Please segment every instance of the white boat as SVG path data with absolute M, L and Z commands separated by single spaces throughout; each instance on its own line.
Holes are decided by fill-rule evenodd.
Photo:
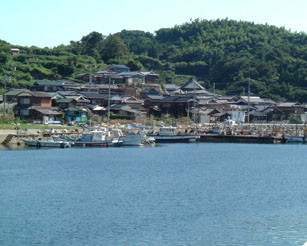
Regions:
M 109 130 L 105 128 L 96 128 L 92 130 L 84 129 L 82 135 L 82 136 L 74 141 L 73 145 L 75 146 L 90 147 L 100 147 L 119 146 L 123 144 L 122 136 L 118 130 Z
M 23 139 L 24 142 L 27 146 L 40 148 L 43 147 L 63 148 L 66 148 L 71 147 L 71 143 L 66 141 L 62 141 L 54 139 L 52 140 L 44 140 L 38 139 L 40 140 L 30 139 Z
M 304 136 L 297 136 L 285 135 L 284 138 L 286 141 L 286 142 L 291 143 L 305 143 L 306 140 Z
M 197 134 L 192 134 L 182 133 L 182 134 L 179 132 L 177 127 L 171 127 L 173 126 L 165 127 L 167 126 L 162 126 L 159 128 L 159 132 L 153 134 L 147 135 L 155 138 L 155 142 L 158 143 L 183 143 L 196 142 L 197 139 L 200 139 L 200 136 Z
M 134 124 L 130 125 L 127 124 L 123 131 L 123 145 L 126 146 L 138 146 L 151 145 L 155 144 L 155 138 L 153 137 L 147 137 L 145 130 L 147 127 L 138 124 Z
M 126 146 L 140 146 L 144 144 L 144 142 L 146 135 L 145 133 L 125 133 L 123 136 L 123 145 Z
M 155 137 L 149 136 L 147 136 L 145 132 L 140 132 L 138 133 L 124 133 L 123 140 L 123 145 L 126 146 L 153 146 L 155 143 Z

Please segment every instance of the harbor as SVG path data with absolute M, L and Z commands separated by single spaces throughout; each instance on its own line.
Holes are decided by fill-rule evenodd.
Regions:
M 18 130 L 0 130 L 0 143 L 3 145 L 16 145 L 21 146 L 25 145 L 37 147 L 58 147 L 62 148 L 78 146 L 79 147 L 116 147 L 124 145 L 138 146 L 143 144 L 164 143 L 183 143 L 204 142 L 227 143 L 264 143 L 269 144 L 302 143 L 306 143 L 307 135 L 307 130 L 305 125 L 301 124 L 243 124 L 237 125 L 229 123 L 223 124 L 211 124 L 199 125 L 193 124 L 189 125 L 165 126 L 144 126 L 134 123 L 140 128 L 131 129 L 131 125 L 126 125 L 116 124 L 109 127 L 103 126 L 96 126 L 90 131 L 88 127 L 76 129 L 53 129 L 45 130 L 29 129 L 25 131 Z

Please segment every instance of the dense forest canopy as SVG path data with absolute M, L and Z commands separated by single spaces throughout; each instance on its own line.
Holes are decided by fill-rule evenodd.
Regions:
M 5 73 L 13 75 L 13 85 L 19 87 L 38 79 L 52 79 L 68 78 L 76 81 L 76 74 L 89 71 L 89 67 L 92 67 L 93 71 L 103 69 L 109 64 L 119 63 L 128 65 L 133 70 L 153 70 L 160 73 L 162 81 L 180 84 L 186 81 L 192 75 L 209 90 L 214 86 L 221 93 L 237 95 L 247 90 L 248 80 L 251 84 L 251 90 L 254 94 L 279 100 L 286 100 L 307 102 L 307 33 L 294 33 L 283 28 L 267 25 L 263 25 L 242 21 L 235 21 L 226 19 L 210 21 L 197 19 L 188 23 L 170 28 L 162 28 L 154 34 L 141 31 L 132 31 L 124 30 L 118 33 L 106 36 L 97 32 L 93 32 L 83 37 L 78 41 L 71 41 L 69 45 L 61 45 L 54 48 L 23 47 L 15 46 L 0 40 L 0 77 Z M 14 47 L 21 49 L 20 55 L 11 56 L 9 50 Z

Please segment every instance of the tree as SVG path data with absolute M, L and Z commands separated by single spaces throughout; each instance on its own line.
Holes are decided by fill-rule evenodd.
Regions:
M 127 47 L 123 41 L 117 36 L 113 35 L 109 35 L 104 41 L 103 44 L 101 56 L 104 61 L 107 62 L 111 59 L 122 59 L 127 57 L 130 55 Z
M 91 56 L 95 58 L 95 59 L 99 59 L 100 57 L 99 53 L 100 54 L 102 47 L 104 38 L 102 34 L 97 32 L 92 32 L 86 36 L 82 37 L 81 42 L 81 44 L 82 54 Z

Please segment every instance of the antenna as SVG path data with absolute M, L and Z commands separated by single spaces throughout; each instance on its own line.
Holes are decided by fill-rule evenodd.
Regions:
M 250 123 L 250 111 L 249 113 L 250 105 L 250 77 L 248 80 L 248 123 Z

